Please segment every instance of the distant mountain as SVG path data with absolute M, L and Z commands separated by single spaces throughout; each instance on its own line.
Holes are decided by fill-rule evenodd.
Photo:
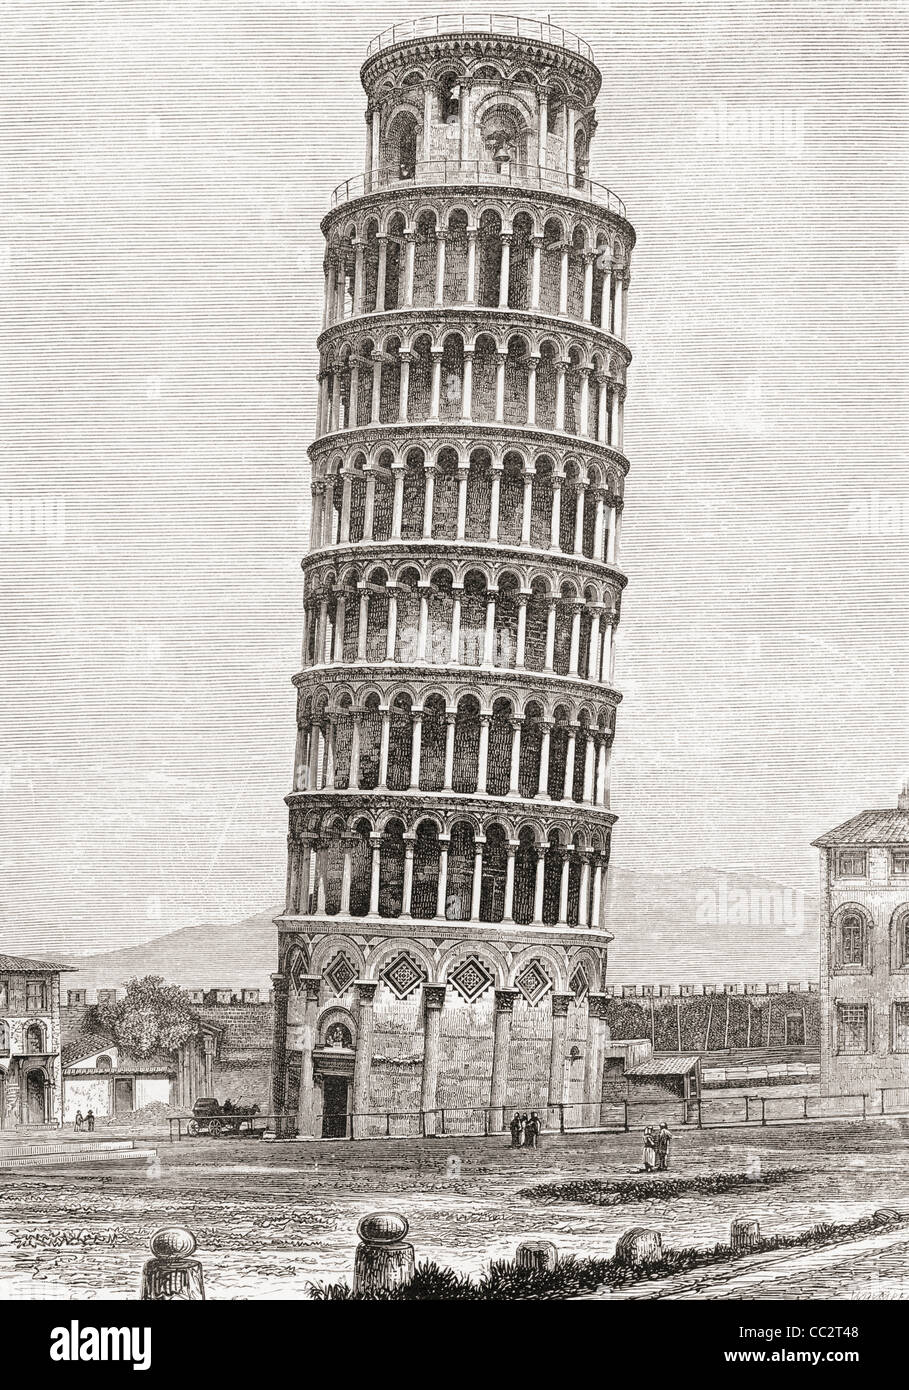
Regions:
M 671 875 L 616 869 L 609 877 L 607 921 L 616 938 L 610 950 L 609 979 L 615 983 L 781 982 L 818 979 L 817 900 L 801 890 L 750 875 L 700 868 Z M 118 985 L 133 975 L 158 974 L 184 987 L 270 988 L 276 957 L 276 930 L 272 921 L 281 910 L 278 906 L 235 924 L 191 926 L 124 949 L 67 959 L 79 972 L 65 977 L 64 988 L 96 989 Z

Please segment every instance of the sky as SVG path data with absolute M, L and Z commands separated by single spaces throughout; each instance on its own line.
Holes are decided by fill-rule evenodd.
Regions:
M 0 926 L 7 949 L 104 950 L 197 922 L 230 922 L 281 901 L 294 730 L 293 673 L 298 669 L 318 332 L 322 310 L 321 220 L 334 184 L 363 169 L 365 99 L 357 74 L 371 36 L 424 6 L 135 0 L 61 4 L 8 0 L 2 7 L 0 162 Z M 909 550 L 906 400 L 909 162 L 906 6 L 871 3 L 637 3 L 554 6 L 548 14 L 589 41 L 604 75 L 590 174 L 622 196 L 637 234 L 629 299 L 628 479 L 621 562 L 629 575 L 615 673 L 623 693 L 613 765 L 614 865 L 670 873 L 705 865 L 813 890 L 818 879 L 813 837 L 866 807 L 892 805 L 909 767 L 909 659 L 905 583 Z M 764 139 L 736 143 L 744 108 L 763 117 Z

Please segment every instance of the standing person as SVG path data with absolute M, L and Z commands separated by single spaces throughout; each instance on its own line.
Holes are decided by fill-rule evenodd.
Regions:
M 514 1148 L 520 1147 L 521 1139 L 521 1121 L 519 1113 L 515 1112 L 509 1126 L 511 1134 L 511 1147 Z
M 657 1162 L 658 1169 L 662 1171 L 668 1169 L 669 1153 L 671 1142 L 671 1135 L 666 1124 L 662 1123 L 656 1140 Z
M 644 1131 L 643 1138 L 643 1163 L 644 1171 L 654 1171 L 657 1161 L 657 1154 L 655 1134 L 652 1126 L 647 1126 Z
M 85 1119 L 88 1132 L 93 1132 L 95 1119 L 92 1109 L 88 1109 Z
M 539 1148 L 539 1138 L 542 1128 L 542 1124 L 540 1119 L 536 1112 L 531 1112 L 528 1122 L 528 1129 L 530 1137 L 528 1141 L 529 1146 L 535 1148 Z
M 526 1112 L 522 1112 L 520 1118 L 520 1144 L 525 1147 L 529 1145 L 528 1128 L 529 1120 Z
M 81 1132 L 83 1127 L 83 1117 L 81 1109 L 77 1109 L 74 1121 L 74 1132 Z

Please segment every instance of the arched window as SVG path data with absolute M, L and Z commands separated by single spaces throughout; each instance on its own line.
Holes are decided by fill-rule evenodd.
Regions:
M 350 911 L 353 916 L 363 916 L 368 912 L 370 900 L 371 864 L 373 852 L 370 839 L 370 823 L 364 819 L 357 822 L 354 827 L 354 839 L 351 845 L 351 878 Z
M 488 795 L 495 796 L 505 796 L 509 792 L 512 746 L 512 706 L 510 700 L 503 696 L 494 701 L 489 733 L 485 788 Z
M 456 73 L 450 72 L 443 75 L 439 81 L 440 95 L 440 108 L 441 118 L 444 123 L 451 125 L 457 125 L 460 117 L 460 98 L 461 90 L 460 79 Z
M 524 827 L 518 837 L 518 846 L 515 859 L 515 870 L 513 916 L 516 923 L 527 924 L 533 920 L 538 855 L 531 828 Z
M 474 695 L 463 696 L 458 705 L 455 723 L 453 789 L 456 793 L 471 794 L 477 790 L 478 778 L 478 760 L 480 733 L 480 703 Z
M 502 826 L 495 824 L 486 829 L 486 841 L 483 847 L 480 906 L 479 917 L 482 922 L 501 922 L 504 914 L 505 890 L 507 867 L 507 836 Z
M 44 1034 L 42 1026 L 36 1023 L 28 1025 L 25 1034 L 25 1050 L 27 1054 L 41 1054 L 44 1050 Z
M 839 918 L 837 929 L 837 964 L 842 969 L 870 969 L 870 934 L 867 922 L 863 915 L 854 909 L 846 909 Z
M 468 822 L 456 822 L 452 828 L 449 852 L 446 894 L 446 920 L 461 921 L 471 920 L 472 889 L 475 854 L 475 836 L 473 828 Z
M 447 729 L 445 702 L 441 695 L 433 694 L 424 699 L 422 725 L 420 775 L 419 785 L 421 790 L 439 791 L 443 788 Z
M 437 825 L 429 820 L 423 820 L 417 827 L 416 831 L 411 899 L 411 915 L 418 919 L 432 919 L 436 914 L 437 909 L 440 848 Z
M 909 970 L 909 905 L 897 910 L 893 917 L 892 936 L 892 969 L 897 970 Z
M 401 791 L 409 788 L 410 782 L 412 735 L 411 706 L 411 697 L 406 694 L 400 694 L 395 697 L 391 708 L 390 719 L 387 783 L 390 790 Z
M 432 575 L 428 597 L 428 629 L 427 652 L 428 659 L 432 664 L 447 665 L 451 658 L 452 627 L 454 602 L 452 574 L 447 570 L 439 570 Z
M 384 918 L 396 918 L 402 912 L 405 851 L 402 822 L 394 820 L 389 822 L 382 836 L 380 847 L 380 884 L 379 915 Z
M 419 574 L 415 569 L 407 569 L 400 576 L 397 587 L 397 610 L 395 659 L 399 662 L 410 663 L 418 658 L 420 601 L 418 588 Z
M 96 1063 L 96 1070 L 101 1071 L 108 1072 L 112 1070 L 112 1062 L 110 1057 L 106 1055 L 97 1056 Z

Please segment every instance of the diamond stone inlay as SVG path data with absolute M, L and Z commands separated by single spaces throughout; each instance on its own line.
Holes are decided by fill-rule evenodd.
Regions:
M 572 975 L 569 982 L 569 987 L 578 1002 L 581 1002 L 586 996 L 589 991 L 589 980 L 586 972 L 583 967 L 579 965 L 575 970 Z
M 380 977 L 399 999 L 404 999 L 418 987 L 426 977 L 424 971 L 407 955 L 403 953 L 396 958 L 381 972 Z
M 471 955 L 448 974 L 448 981 L 468 1003 L 472 1003 L 490 986 L 494 983 L 494 977 L 482 962 Z
M 530 962 L 515 981 L 517 987 L 528 1002 L 535 1006 L 551 988 L 551 981 L 539 961 L 534 960 Z
M 324 977 L 328 982 L 335 993 L 341 995 L 346 991 L 356 978 L 356 971 L 351 963 L 344 953 L 339 953 L 323 973 Z

